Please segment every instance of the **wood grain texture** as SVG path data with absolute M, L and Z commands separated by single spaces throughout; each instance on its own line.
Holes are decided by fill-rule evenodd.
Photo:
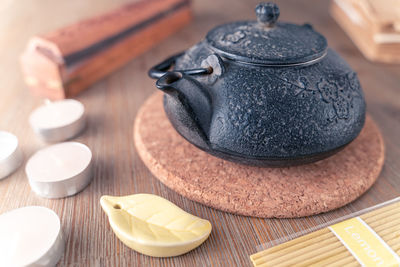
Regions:
M 0 213 L 27 205 L 42 205 L 53 209 L 60 217 L 67 242 L 66 251 L 59 265 L 66 266 L 251 266 L 249 256 L 261 249 L 261 244 L 304 230 L 327 221 L 398 196 L 400 191 L 400 65 L 387 65 L 368 62 L 328 14 L 328 1 L 296 0 L 277 1 L 281 9 L 281 19 L 299 23 L 310 22 L 327 37 L 329 45 L 338 51 L 358 73 L 365 93 L 369 112 L 382 131 L 387 149 L 385 165 L 378 181 L 364 196 L 346 207 L 321 215 L 297 219 L 260 219 L 233 215 L 215 210 L 185 199 L 167 188 L 154 178 L 138 157 L 132 139 L 132 125 L 139 107 L 148 96 L 155 91 L 154 81 L 147 78 L 146 72 L 153 65 L 169 55 L 187 48 L 202 39 L 208 30 L 218 24 L 234 20 L 254 18 L 254 8 L 258 1 L 222 0 L 198 0 L 193 2 L 195 17 L 193 23 L 157 46 L 149 52 L 145 53 L 77 97 L 86 107 L 89 121 L 87 130 L 75 140 L 87 144 L 93 152 L 95 166 L 93 182 L 82 192 L 74 197 L 57 200 L 42 199 L 31 192 L 23 167 L 9 177 L 0 182 Z M 32 0 L 28 1 L 3 1 L 0 5 L 0 59 L 0 129 L 14 132 L 19 138 L 26 158 L 45 145 L 36 139 L 28 124 L 29 113 L 43 101 L 32 97 L 23 84 L 18 65 L 18 56 L 31 35 L 56 28 L 86 16 L 106 10 L 107 5 L 115 5 L 124 1 L 77 1 Z M 176 258 L 156 259 L 141 255 L 124 246 L 114 235 L 99 204 L 100 196 L 105 194 L 116 195 L 126 195 L 141 192 L 157 194 L 170 200 L 188 212 L 209 220 L 213 225 L 213 231 L 209 239 L 197 249 L 185 255 Z
M 182 3 L 180 0 L 149 0 L 145 1 L 134 1 L 120 8 L 105 14 L 103 16 L 91 18 L 68 26 L 52 33 L 40 35 L 39 37 L 49 42 L 57 44 L 58 51 L 54 53 L 59 56 L 66 56 L 75 53 L 112 36 L 122 31 L 140 23 L 168 9 L 177 4 Z

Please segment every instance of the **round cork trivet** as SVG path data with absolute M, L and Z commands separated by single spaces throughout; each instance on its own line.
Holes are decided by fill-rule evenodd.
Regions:
M 236 214 L 268 218 L 276 217 L 287 218 L 306 216 L 328 211 L 338 208 L 354 200 L 370 188 L 378 177 L 384 162 L 384 143 L 379 130 L 371 118 L 367 116 L 365 125 L 361 133 L 352 143 L 336 154 L 324 160 L 314 163 L 300 166 L 279 168 L 264 168 L 242 165 L 223 160 L 210 155 L 202 151 L 185 140 L 177 133 L 170 123 L 164 112 L 161 93 L 156 93 L 149 98 L 141 108 L 137 116 L 134 127 L 134 141 L 138 152 L 143 161 L 157 179 L 178 193 L 190 199 L 211 207 Z

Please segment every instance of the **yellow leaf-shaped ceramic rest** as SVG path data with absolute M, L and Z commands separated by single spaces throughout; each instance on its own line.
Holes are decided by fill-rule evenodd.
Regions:
M 109 222 L 114 232 L 121 241 L 131 248 L 146 255 L 157 257 L 165 257 L 181 255 L 197 247 L 205 241 L 211 232 L 212 227 L 209 221 L 197 217 L 186 212 L 167 200 L 158 196 L 150 194 L 137 194 L 123 197 L 102 196 L 100 202 L 103 209 L 109 217 Z

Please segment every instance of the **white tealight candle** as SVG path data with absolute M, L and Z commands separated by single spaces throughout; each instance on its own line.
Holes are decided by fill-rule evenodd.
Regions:
M 71 99 L 67 99 L 48 103 L 39 107 L 32 112 L 29 119 L 30 124 L 36 134 L 42 138 L 45 142 L 60 142 L 71 138 L 77 135 L 84 129 L 86 122 L 84 114 L 84 105 L 78 101 Z
M 90 182 L 92 178 L 92 155 L 91 151 L 86 145 L 75 142 L 64 142 L 44 148 L 35 153 L 28 161 L 26 165 L 26 173 L 32 190 L 39 195 L 48 198 L 60 198 L 76 194 L 85 188 Z
M 22 154 L 20 150 L 17 137 L 12 134 L 8 132 L 0 131 L 0 179 L 5 178 L 16 170 L 22 163 Z
M 62 235 L 60 220 L 57 214 L 50 209 L 44 207 L 34 206 L 29 206 L 10 211 L 0 215 L 0 260 L 1 266 L 55 266 L 60 259 L 64 251 L 65 246 L 65 242 Z

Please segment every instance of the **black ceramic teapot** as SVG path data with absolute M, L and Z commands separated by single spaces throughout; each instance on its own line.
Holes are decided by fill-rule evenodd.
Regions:
M 363 127 L 365 119 L 365 103 L 363 93 L 356 74 L 340 56 L 327 46 L 327 40 L 308 24 L 299 25 L 277 21 L 280 11 L 274 3 L 261 3 L 256 7 L 257 21 L 241 21 L 218 26 L 210 31 L 204 40 L 184 52 L 170 58 L 152 68 L 149 72 L 150 77 L 158 79 L 155 86 L 165 93 L 164 100 L 165 111 L 173 126 L 184 138 L 204 151 L 221 158 L 241 163 L 263 166 L 287 166 L 313 162 L 329 156 L 337 152 L 357 137 Z

